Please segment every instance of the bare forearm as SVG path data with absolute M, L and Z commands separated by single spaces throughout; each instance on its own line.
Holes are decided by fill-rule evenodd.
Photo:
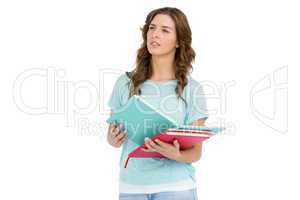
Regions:
M 200 160 L 201 154 L 201 145 L 199 148 L 199 144 L 198 146 L 195 146 L 189 149 L 183 150 L 180 151 L 180 153 L 176 159 L 176 161 L 188 163 L 192 163 L 197 161 Z
M 194 145 L 194 146 L 188 149 L 184 150 L 180 150 L 180 145 L 177 140 L 173 140 L 173 144 L 169 144 L 156 139 L 153 142 L 151 139 L 147 138 L 146 137 L 145 144 L 147 148 L 142 151 L 149 152 L 157 152 L 164 156 L 165 157 L 170 158 L 168 159 L 179 161 L 177 162 L 191 163 L 195 162 L 199 160 L 201 156 L 202 146 L 202 142 Z M 196 120 L 192 125 L 200 126 L 204 124 L 204 120 Z

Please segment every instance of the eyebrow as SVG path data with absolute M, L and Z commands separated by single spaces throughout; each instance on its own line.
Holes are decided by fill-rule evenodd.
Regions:
M 163 25 L 163 26 L 160 27 L 165 28 L 172 30 L 172 28 L 168 26 Z M 152 24 L 148 25 L 151 26 L 156 26 L 158 25 Z

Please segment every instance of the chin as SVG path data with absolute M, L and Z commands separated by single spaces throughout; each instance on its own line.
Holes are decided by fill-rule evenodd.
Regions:
M 157 49 L 148 49 L 148 51 L 151 55 L 156 56 L 161 56 L 167 54 L 168 54 L 168 52 L 159 50 Z
M 151 51 L 153 52 L 148 52 L 153 56 L 161 56 L 165 54 L 157 52 L 153 51 L 155 52 Z

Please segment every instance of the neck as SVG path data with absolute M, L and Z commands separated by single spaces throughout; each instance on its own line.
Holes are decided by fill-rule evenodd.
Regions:
M 175 71 L 174 60 L 174 56 L 172 55 L 166 55 L 162 56 L 152 56 L 152 61 L 151 59 L 152 64 L 152 68 L 153 70 L 152 77 L 149 79 L 156 80 L 171 80 L 175 79 Z

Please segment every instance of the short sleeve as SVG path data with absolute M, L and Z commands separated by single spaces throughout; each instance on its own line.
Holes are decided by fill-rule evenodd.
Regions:
M 114 111 L 115 110 L 120 108 L 124 103 L 125 98 L 128 97 L 129 94 L 128 83 L 129 80 L 126 75 L 121 75 L 117 80 L 114 85 L 110 98 L 107 105 Z
M 185 124 L 189 125 L 190 124 L 194 122 L 194 121 L 198 119 L 202 119 L 206 120 L 208 117 L 209 116 L 207 110 L 206 100 L 203 89 L 202 85 L 198 82 L 194 80 L 191 80 L 191 82 L 189 86 L 189 90 L 188 93 L 189 97 L 187 103 L 187 111 L 185 120 Z

